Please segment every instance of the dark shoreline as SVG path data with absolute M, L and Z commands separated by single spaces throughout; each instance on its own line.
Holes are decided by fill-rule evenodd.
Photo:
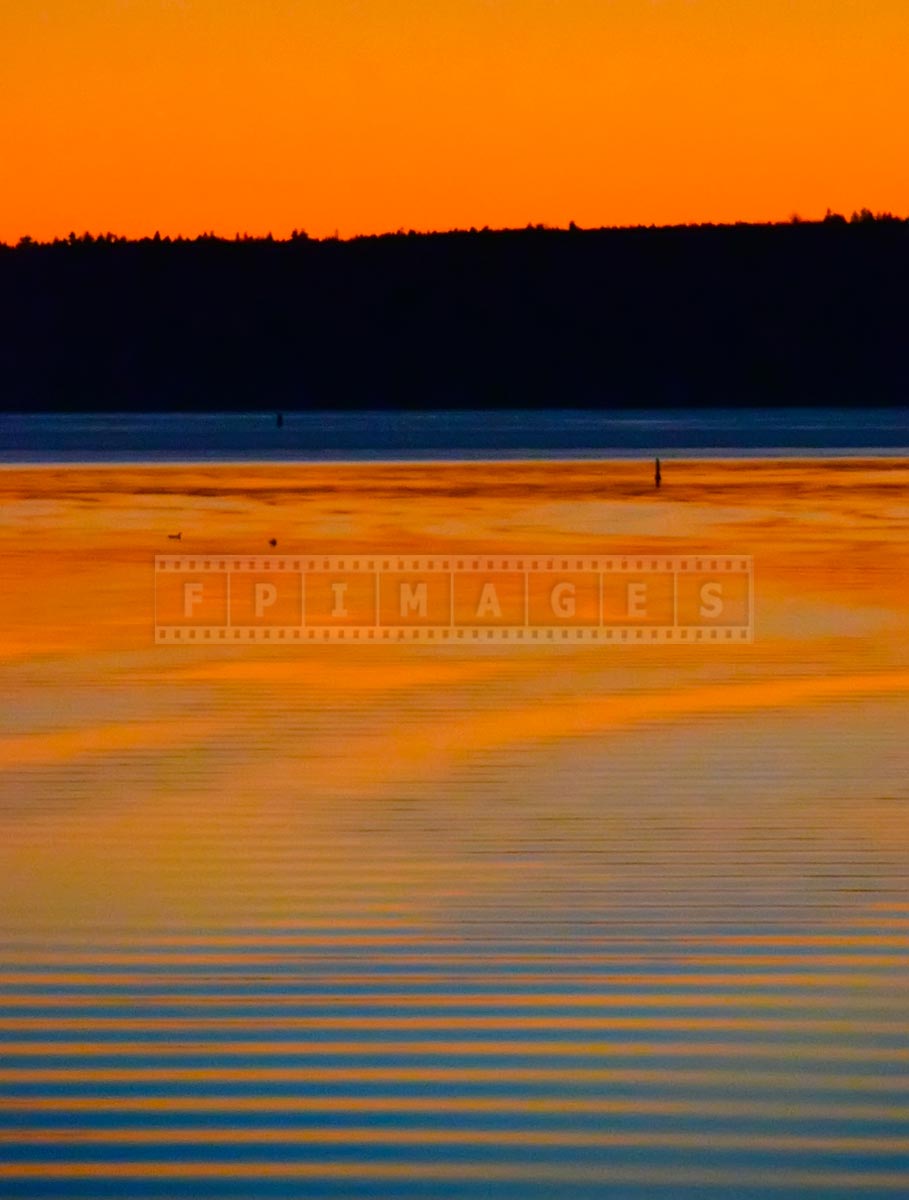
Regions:
M 371 411 L 638 409 L 669 412 L 694 408 L 880 407 L 909 405 L 909 221 L 867 217 L 850 223 L 837 218 L 815 223 L 594 230 L 539 229 L 392 235 L 343 241 L 199 238 L 194 240 L 74 238 L 48 245 L 0 246 L 0 412 Z

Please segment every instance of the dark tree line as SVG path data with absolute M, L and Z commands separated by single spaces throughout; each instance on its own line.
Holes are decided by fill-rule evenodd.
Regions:
M 632 229 L 478 231 L 317 240 L 298 232 L 286 242 L 267 238 L 126 239 L 88 236 L 0 248 L 0 409 L 168 410 L 408 407 L 864 404 L 902 404 L 909 401 L 909 221 L 862 212 L 849 221 L 831 214 L 823 222 Z

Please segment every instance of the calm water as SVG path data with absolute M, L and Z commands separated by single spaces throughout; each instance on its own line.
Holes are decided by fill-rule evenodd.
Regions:
M 0 414 L 0 463 L 43 462 L 220 462 L 360 460 L 617 458 L 673 454 L 677 457 L 796 455 L 825 451 L 843 455 L 875 453 L 905 457 L 909 452 L 909 414 L 906 410 L 866 407 L 846 410 L 820 407 L 797 409 L 689 409 L 674 411 L 579 411 L 286 413 L 279 429 L 275 413 L 120 414 Z
M 634 462 L 4 469 L 0 477 L 0 1193 L 8 1196 L 626 1198 L 907 1196 L 909 1187 L 909 459 L 669 463 L 660 493 Z M 284 549 L 733 552 L 755 556 L 757 636 L 752 646 L 157 648 L 152 643 L 152 559 L 180 529 L 185 550 L 264 552 L 273 535 Z

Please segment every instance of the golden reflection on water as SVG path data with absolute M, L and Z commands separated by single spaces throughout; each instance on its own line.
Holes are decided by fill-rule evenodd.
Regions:
M 12 1196 L 834 1196 L 909 1194 L 909 823 L 906 819 L 909 711 L 909 464 L 895 460 L 667 463 L 659 494 L 639 463 L 9 469 L 0 471 L 0 1052 L 0 1190 Z M 178 530 L 185 550 L 265 552 L 272 536 L 286 552 L 412 551 L 739 553 L 755 556 L 757 637 L 753 646 L 454 646 L 154 647 L 152 559 Z

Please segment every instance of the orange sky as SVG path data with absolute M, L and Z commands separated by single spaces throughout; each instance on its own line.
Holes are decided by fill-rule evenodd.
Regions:
M 862 207 L 909 214 L 909 4 L 902 0 L 5 0 L 0 5 L 0 241 L 108 229 L 127 235 L 246 231 L 284 236 L 296 225 L 316 235 L 545 222 L 559 225 L 777 219 Z

